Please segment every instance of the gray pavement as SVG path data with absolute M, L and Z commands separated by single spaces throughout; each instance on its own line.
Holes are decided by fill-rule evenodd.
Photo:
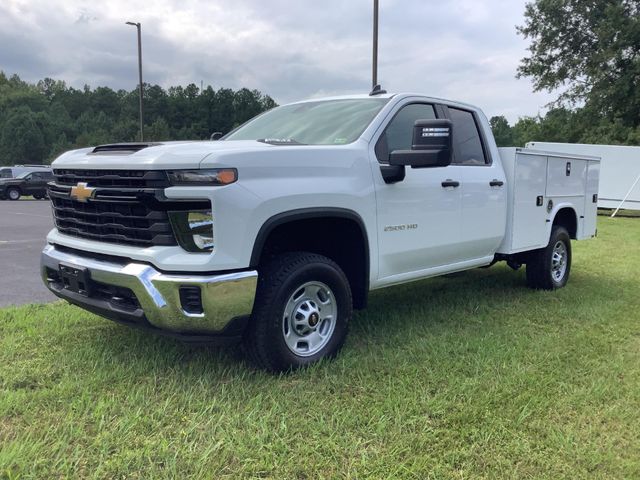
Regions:
M 40 253 L 44 247 L 46 236 L 53 226 L 50 201 L 22 200 L 20 201 L 0 201 L 0 307 L 30 303 L 42 303 L 54 301 L 56 297 L 48 291 L 41 281 L 39 270 Z

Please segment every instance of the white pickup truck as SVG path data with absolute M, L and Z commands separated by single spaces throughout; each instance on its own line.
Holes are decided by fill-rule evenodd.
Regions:
M 571 241 L 595 236 L 600 159 L 524 149 L 497 149 L 486 116 L 474 106 L 413 94 L 374 94 L 312 100 L 278 107 L 247 122 L 218 141 L 116 144 L 66 152 L 53 163 L 55 181 L 48 186 L 57 227 L 49 233 L 41 262 L 43 280 L 53 293 L 72 303 L 110 319 L 190 341 L 226 343 L 242 340 L 250 357 L 261 367 L 279 372 L 335 355 L 344 341 L 353 310 L 365 308 L 370 290 L 505 261 L 515 269 L 526 263 L 527 284 L 534 288 L 551 290 L 566 285 L 571 265 Z

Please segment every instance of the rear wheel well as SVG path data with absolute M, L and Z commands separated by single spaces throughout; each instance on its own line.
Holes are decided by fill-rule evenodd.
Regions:
M 307 252 L 319 254 L 329 258 L 338 264 L 348 279 L 352 292 L 354 307 L 360 309 L 366 307 L 369 283 L 369 256 L 368 243 L 362 222 L 358 216 L 318 216 L 293 215 L 269 223 L 273 224 L 262 229 L 255 244 L 251 262 L 253 267 L 259 267 L 267 260 L 279 254 L 290 252 Z
M 571 239 L 577 239 L 577 219 L 575 211 L 572 208 L 566 207 L 559 210 L 554 217 L 553 226 L 563 226 L 568 232 Z

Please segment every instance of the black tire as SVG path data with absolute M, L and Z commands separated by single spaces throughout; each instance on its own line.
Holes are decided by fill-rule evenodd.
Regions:
M 548 290 L 554 290 L 565 286 L 569 278 L 571 266 L 571 243 L 568 231 L 563 226 L 553 226 L 549 243 L 545 248 L 531 252 L 527 261 L 526 268 L 526 273 L 527 283 L 530 288 Z M 560 249 L 559 255 L 562 260 L 563 264 L 559 264 L 557 258 L 554 261 L 554 254 L 557 248 Z M 562 248 L 564 248 L 564 256 L 562 253 Z
M 259 278 L 254 307 L 243 341 L 245 350 L 252 362 L 260 368 L 274 372 L 293 370 L 313 363 L 323 358 L 333 358 L 343 345 L 348 329 L 348 324 L 353 312 L 353 304 L 350 286 L 344 273 L 334 261 L 321 255 L 303 252 L 293 252 L 279 255 L 266 263 L 259 269 Z M 335 321 L 331 331 L 322 342 L 318 343 L 319 350 L 312 354 L 304 356 L 295 353 L 285 340 L 290 330 L 293 335 L 295 329 L 288 326 L 293 323 L 293 318 L 289 321 L 285 314 L 286 309 L 290 307 L 295 297 L 310 282 L 317 282 L 329 287 L 335 306 L 329 307 L 335 310 Z M 314 326 L 319 330 L 324 326 L 323 318 L 315 318 Z M 301 341 L 296 345 L 304 345 L 304 337 L 296 336 Z M 309 316 L 309 325 L 313 318 Z
M 35 194 L 33 195 L 34 199 L 39 200 L 45 199 L 44 198 L 44 196 L 37 194 Z
M 19 189 L 14 187 L 7 188 L 6 195 L 9 200 L 16 201 L 20 199 L 21 193 Z

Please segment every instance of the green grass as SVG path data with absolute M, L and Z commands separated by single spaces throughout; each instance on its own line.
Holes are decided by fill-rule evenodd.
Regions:
M 277 377 L 249 368 L 236 349 L 220 350 L 191 347 L 116 325 L 63 303 L 0 310 L 0 478 L 279 478 L 640 478 L 640 220 L 599 218 L 599 238 L 575 244 L 572 277 L 567 288 L 554 293 L 530 291 L 524 287 L 524 274 L 500 266 L 374 292 L 368 310 L 356 314 L 346 346 L 337 359 L 300 372 Z

